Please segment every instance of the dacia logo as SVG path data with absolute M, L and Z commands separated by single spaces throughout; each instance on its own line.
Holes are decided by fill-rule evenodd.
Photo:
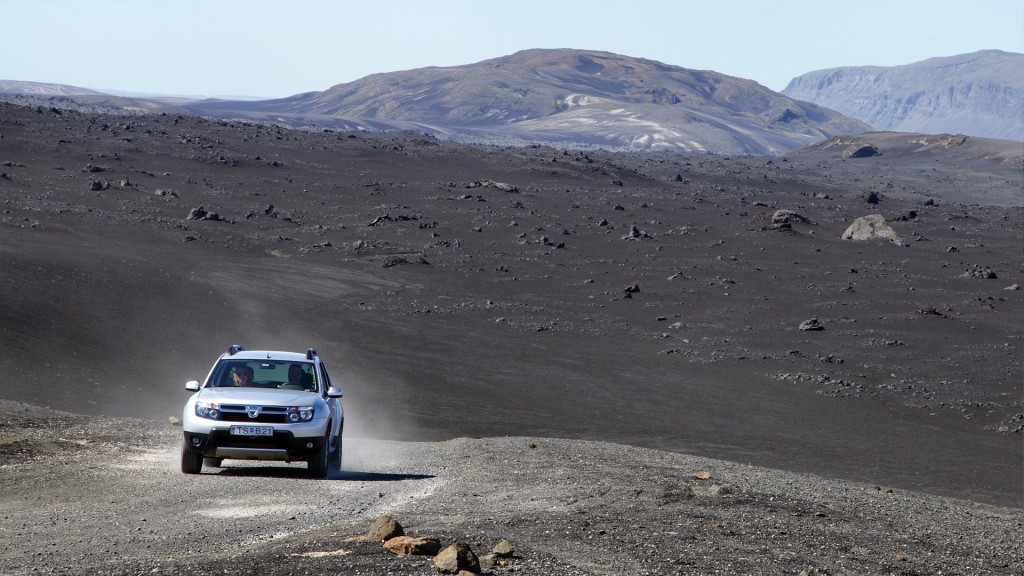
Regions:
M 251 419 L 255 419 L 259 416 L 261 407 L 259 406 L 247 406 L 246 409 L 248 415 Z

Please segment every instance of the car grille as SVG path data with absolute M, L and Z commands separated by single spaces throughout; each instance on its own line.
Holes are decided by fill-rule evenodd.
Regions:
M 250 416 L 247 407 L 243 405 L 221 405 L 219 420 L 235 422 L 260 423 L 286 423 L 287 407 L 271 406 L 259 406 L 259 414 L 254 418 Z

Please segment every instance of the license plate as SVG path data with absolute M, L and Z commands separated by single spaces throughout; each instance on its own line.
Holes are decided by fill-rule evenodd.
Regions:
M 232 435 L 257 436 L 273 436 L 274 432 L 273 427 L 267 426 L 231 426 L 228 432 Z

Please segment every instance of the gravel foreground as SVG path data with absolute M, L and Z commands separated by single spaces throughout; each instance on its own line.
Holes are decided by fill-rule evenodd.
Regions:
M 396 517 L 409 535 L 436 537 L 445 546 L 461 540 L 482 556 L 503 538 L 515 546 L 515 556 L 487 572 L 495 574 L 577 575 L 780 574 L 1024 574 L 1024 515 L 1022 511 L 685 455 L 599 442 L 511 437 L 416 443 L 346 438 L 343 472 L 321 482 L 305 478 L 305 465 L 238 463 L 190 477 L 178 471 L 179 428 L 165 422 L 76 415 L 0 400 L 0 542 L 1 574 L 353 574 L 436 574 L 431 557 L 395 555 L 377 542 L 350 541 L 349 537 L 364 534 L 380 514 Z

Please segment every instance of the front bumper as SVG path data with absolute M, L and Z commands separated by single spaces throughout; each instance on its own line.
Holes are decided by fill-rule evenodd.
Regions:
M 249 436 L 231 435 L 227 429 L 214 428 L 208 433 L 184 431 L 184 443 L 191 450 L 205 457 L 235 459 L 287 461 L 297 461 L 306 460 L 320 449 L 325 441 L 325 437 L 296 437 L 290 430 L 275 430 L 274 436 Z

